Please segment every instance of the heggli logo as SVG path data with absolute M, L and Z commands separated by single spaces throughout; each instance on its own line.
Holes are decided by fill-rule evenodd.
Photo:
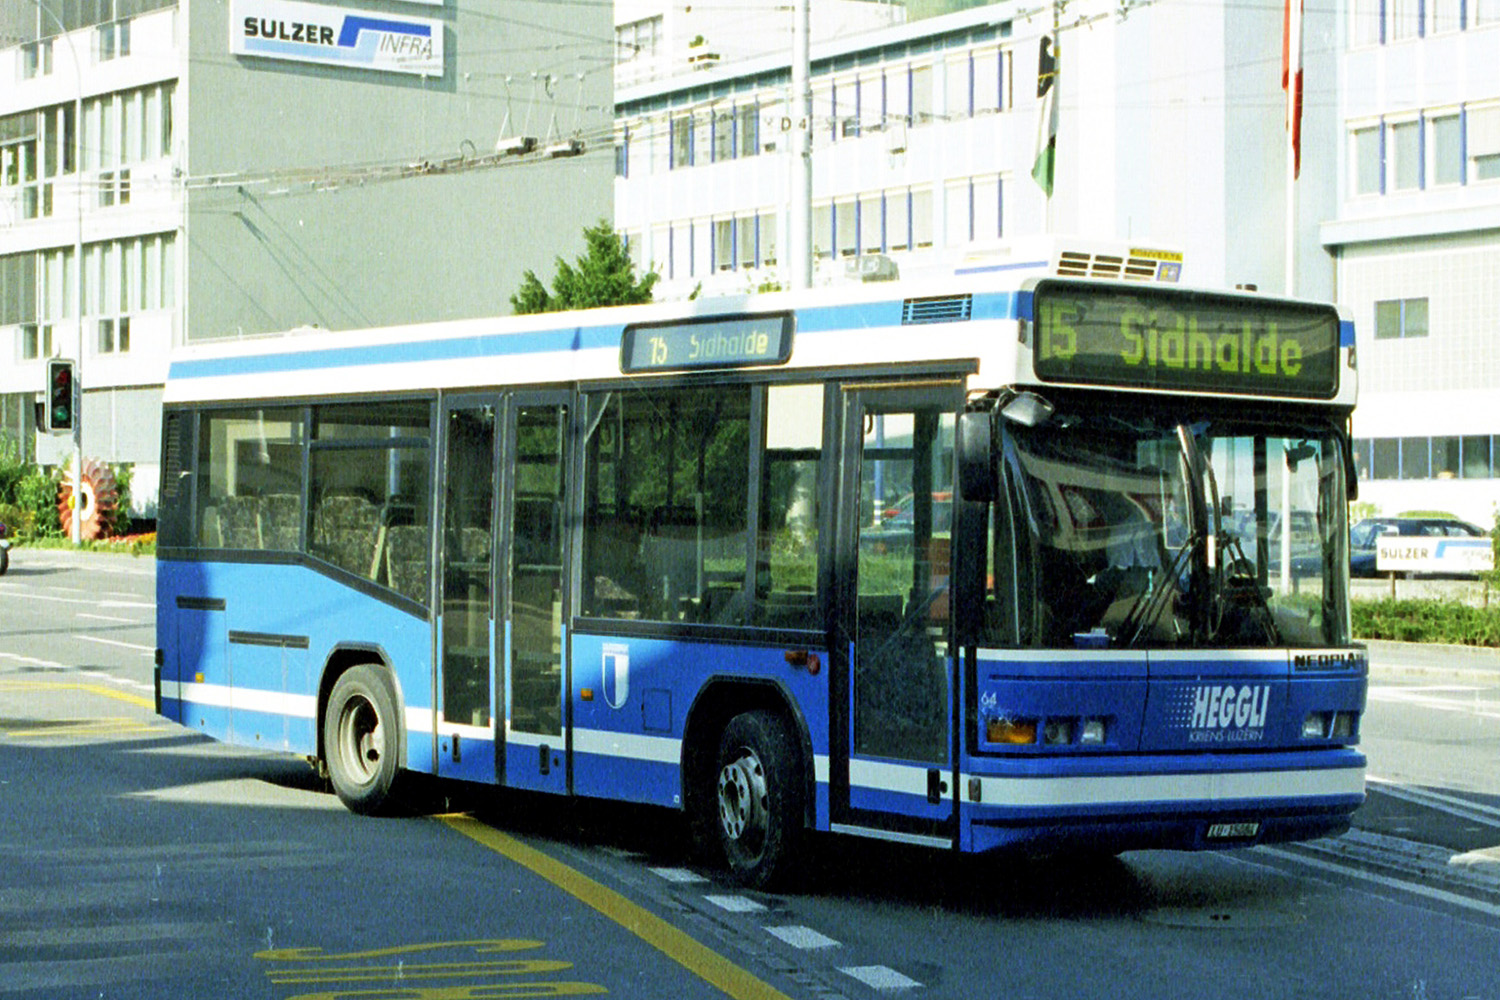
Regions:
M 1271 697 L 1271 685 L 1246 684 L 1241 686 L 1227 685 L 1200 685 L 1183 689 L 1179 695 L 1179 711 L 1175 714 L 1177 727 L 1189 729 L 1188 741 L 1194 743 L 1250 742 L 1263 739 Z

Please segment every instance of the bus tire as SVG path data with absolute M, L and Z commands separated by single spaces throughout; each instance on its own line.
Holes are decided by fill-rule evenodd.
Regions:
M 798 743 L 783 716 L 770 710 L 747 711 L 732 718 L 721 736 L 710 803 L 716 812 L 719 843 L 733 879 L 752 888 L 765 888 L 788 878 L 793 867 L 803 832 L 804 798 Z
M 386 672 L 376 665 L 363 664 L 352 667 L 339 677 L 331 692 L 323 721 L 324 749 L 329 777 L 340 800 L 354 813 L 377 815 L 395 811 L 394 789 L 399 772 L 400 725 L 395 694 Z

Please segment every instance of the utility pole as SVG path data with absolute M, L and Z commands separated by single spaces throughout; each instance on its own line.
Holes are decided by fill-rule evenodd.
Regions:
M 81 544 L 82 472 L 82 361 L 84 353 L 84 289 L 83 235 L 85 187 L 83 180 L 83 130 L 82 65 L 70 34 L 60 17 L 40 0 L 32 0 L 40 12 L 51 19 L 69 50 L 75 73 L 73 162 L 76 192 L 77 225 L 73 247 L 74 281 L 73 309 L 76 326 L 76 351 L 74 359 L 71 493 L 73 507 L 71 521 L 71 540 L 75 546 Z
M 791 141 L 790 196 L 787 257 L 790 273 L 790 286 L 795 289 L 806 289 L 812 286 L 813 267 L 811 221 L 813 99 L 810 78 L 810 0 L 795 0 L 789 107 L 795 137 Z

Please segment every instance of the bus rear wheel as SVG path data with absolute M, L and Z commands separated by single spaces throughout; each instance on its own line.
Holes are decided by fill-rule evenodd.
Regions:
M 325 756 L 330 779 L 337 795 L 350 810 L 360 814 L 375 815 L 394 811 L 394 790 L 399 771 L 400 730 L 394 691 L 386 672 L 377 666 L 366 664 L 353 667 L 340 676 L 332 690 L 323 722 Z
M 754 711 L 735 716 L 723 730 L 718 753 L 714 795 L 719 843 L 732 876 L 743 885 L 762 889 L 790 877 L 803 831 L 804 797 L 797 744 L 783 716 L 771 711 Z

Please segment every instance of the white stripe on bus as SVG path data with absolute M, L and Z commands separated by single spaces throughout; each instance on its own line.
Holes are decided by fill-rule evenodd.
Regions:
M 964 775 L 960 782 L 965 788 L 965 800 L 981 804 L 1025 807 L 1130 805 L 1158 803 L 1222 802 L 1233 800 L 1278 800 L 1361 795 L 1366 788 L 1363 766 L 1333 769 L 1128 775 L 1013 778 Z M 977 778 L 981 790 L 977 799 L 969 794 L 968 785 Z

